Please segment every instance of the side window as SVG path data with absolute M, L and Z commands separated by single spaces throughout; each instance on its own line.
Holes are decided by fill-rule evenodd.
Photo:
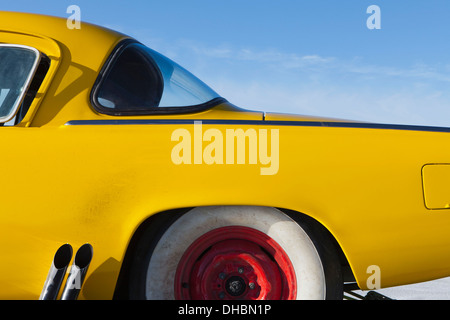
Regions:
M 0 123 L 3 124 L 13 119 L 24 99 L 40 61 L 40 53 L 35 49 L 30 47 L 18 45 L 0 44 Z
M 111 63 L 107 65 L 105 70 L 99 79 L 93 92 L 93 103 L 97 110 L 104 113 L 116 115 L 127 114 L 148 114 L 160 112 L 178 112 L 182 109 L 189 107 L 202 105 L 219 97 L 219 95 L 190 73 L 171 60 L 139 43 L 133 43 L 128 45 L 119 52 Z

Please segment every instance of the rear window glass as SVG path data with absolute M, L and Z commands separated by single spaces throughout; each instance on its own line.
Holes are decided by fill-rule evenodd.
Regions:
M 220 96 L 205 84 L 186 70 L 171 60 L 139 43 L 133 43 L 124 48 L 108 67 L 94 95 L 94 102 L 104 110 L 110 110 L 114 112 L 151 111 L 166 109 L 202 105 Z

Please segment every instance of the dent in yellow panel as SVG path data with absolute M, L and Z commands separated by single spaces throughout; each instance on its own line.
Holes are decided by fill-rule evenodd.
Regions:
M 431 164 L 425 165 L 422 169 L 422 174 L 423 186 L 425 205 L 428 209 L 450 209 L 450 164 Z

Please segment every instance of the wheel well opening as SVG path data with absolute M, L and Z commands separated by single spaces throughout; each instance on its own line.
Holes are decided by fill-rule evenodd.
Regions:
M 184 208 L 169 210 L 157 213 L 148 218 L 138 227 L 133 235 L 126 252 L 124 258 L 116 286 L 115 292 L 113 298 L 120 300 L 129 298 L 129 288 L 128 283 L 132 264 L 142 256 L 138 251 L 138 243 L 141 241 L 154 241 L 162 237 L 166 229 L 179 218 L 194 207 L 189 208 Z M 336 257 L 341 265 L 342 277 L 344 284 L 354 284 L 356 281 L 347 259 L 339 244 L 332 234 L 319 222 L 313 218 L 305 214 L 292 210 L 281 208 L 277 208 L 310 232 L 315 235 L 315 245 L 319 245 L 326 250 L 331 250 L 330 255 Z M 151 234 L 151 239 L 145 239 L 144 234 Z M 152 232 L 148 232 L 149 228 Z

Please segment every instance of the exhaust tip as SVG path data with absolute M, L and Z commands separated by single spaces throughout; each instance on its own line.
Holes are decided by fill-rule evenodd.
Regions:
M 93 246 L 88 243 L 87 243 L 82 246 L 79 249 L 76 254 L 74 263 L 81 269 L 83 269 L 87 267 L 90 263 L 92 259 L 93 255 Z
M 64 244 L 59 248 L 55 254 L 53 263 L 54 263 L 55 268 L 60 269 L 66 268 L 69 264 L 72 258 L 73 252 L 72 246 L 69 244 Z

